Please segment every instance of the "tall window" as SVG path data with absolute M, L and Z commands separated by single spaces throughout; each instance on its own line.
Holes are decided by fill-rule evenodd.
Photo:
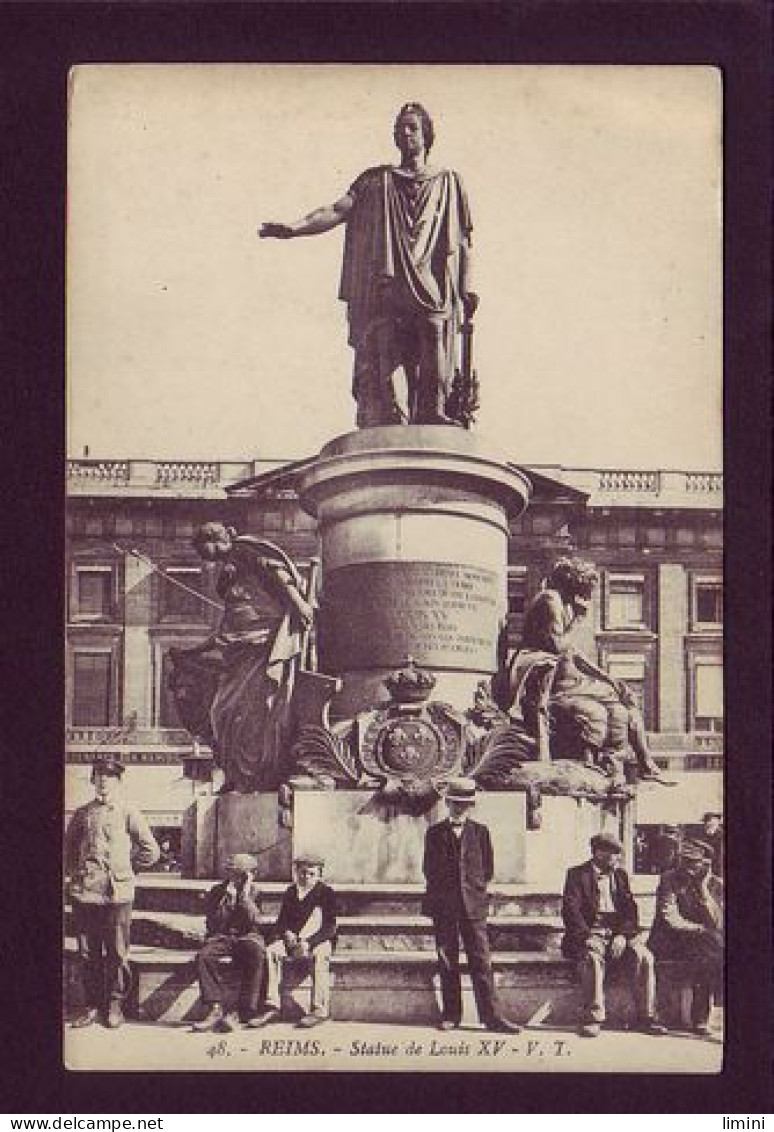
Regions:
M 507 580 L 508 620 L 508 643 L 511 648 L 517 647 L 523 628 L 527 597 L 527 572 L 525 567 L 508 567 Z
M 697 630 L 707 629 L 718 631 L 722 627 L 723 619 L 723 589 L 722 580 L 717 576 L 695 576 L 692 581 L 692 629 Z
M 645 577 L 640 574 L 611 574 L 606 575 L 605 629 L 641 629 L 646 627 L 646 610 Z
M 694 730 L 706 732 L 721 732 L 723 728 L 724 707 L 723 700 L 723 669 L 721 661 L 697 661 L 694 668 L 693 725 Z
M 111 676 L 111 654 L 107 652 L 94 652 L 76 651 L 73 658 L 73 680 L 74 684 L 72 721 L 74 726 L 108 726 L 110 722 Z
M 76 619 L 89 620 L 109 620 L 113 612 L 113 577 L 113 569 L 109 566 L 77 565 L 75 569 L 72 616 Z
M 646 714 L 647 699 L 646 692 L 646 660 L 641 654 L 625 654 L 621 653 L 610 655 L 607 662 L 607 670 L 612 679 L 623 680 L 632 692 L 642 713 Z
M 195 621 L 204 620 L 205 605 L 197 595 L 202 583 L 202 570 L 198 567 L 168 567 L 160 579 L 161 591 L 161 614 L 164 619 Z
M 183 726 L 178 713 L 175 698 L 169 686 L 169 679 L 171 671 L 171 662 L 166 649 L 161 656 L 161 668 L 158 701 L 158 709 L 157 726 L 165 728 L 179 728 Z

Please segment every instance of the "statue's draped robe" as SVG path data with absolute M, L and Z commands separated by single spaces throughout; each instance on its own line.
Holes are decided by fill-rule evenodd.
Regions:
M 289 726 L 289 709 L 295 673 L 301 650 L 301 634 L 283 600 L 281 589 L 268 570 L 261 566 L 248 536 L 236 538 L 230 560 L 219 577 L 218 590 L 226 605 L 218 637 L 223 653 L 223 667 L 210 711 L 216 760 L 224 772 L 227 783 L 241 792 L 275 788 L 282 779 L 284 750 Z
M 564 639 L 567 629 L 562 598 L 555 590 L 543 590 L 533 601 L 527 613 L 521 647 L 510 662 L 511 713 L 530 718 L 530 678 L 539 671 L 552 672 L 549 702 L 553 757 L 578 757 L 580 749 L 624 748 L 628 737 L 629 710 L 622 704 L 620 695 L 611 682 L 584 670 L 583 659 L 566 646 Z
M 461 322 L 460 292 L 462 247 L 468 243 L 472 225 L 467 197 L 459 174 L 449 170 L 426 171 L 410 176 L 390 166 L 373 167 L 359 176 L 348 191 L 355 204 L 347 220 L 339 297 L 348 305 L 349 343 L 355 350 L 354 395 L 358 397 L 358 381 L 375 366 L 373 332 L 377 324 L 388 319 L 384 296 L 389 292 L 392 303 L 411 313 L 442 317 L 445 321 L 446 366 L 443 377 L 447 387 L 454 373 L 456 332 Z M 381 359 L 382 371 L 404 363 L 397 341 L 393 342 L 395 356 Z M 379 337 L 384 349 L 385 334 Z

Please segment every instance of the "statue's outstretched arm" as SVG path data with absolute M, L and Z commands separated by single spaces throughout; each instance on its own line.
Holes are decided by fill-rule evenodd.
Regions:
M 353 199 L 348 193 L 331 205 L 320 207 L 299 220 L 289 225 L 275 222 L 267 222 L 261 225 L 258 233 L 261 238 L 291 239 L 296 237 L 320 234 L 330 230 L 346 221 L 354 203 Z

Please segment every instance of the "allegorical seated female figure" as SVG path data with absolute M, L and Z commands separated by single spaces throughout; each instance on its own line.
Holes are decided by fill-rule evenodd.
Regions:
M 274 789 L 283 778 L 283 755 L 290 727 L 290 705 L 296 669 L 301 659 L 304 632 L 313 619 L 313 608 L 301 592 L 301 579 L 292 562 L 277 546 L 254 537 L 237 535 L 233 528 L 212 522 L 203 525 L 194 536 L 194 547 L 205 561 L 223 563 L 216 588 L 225 606 L 218 633 L 196 649 L 175 652 L 175 668 L 196 667 L 196 657 L 219 649 L 221 659 L 216 689 L 208 711 L 216 763 L 223 770 L 225 779 L 221 792 L 252 792 L 258 789 Z
M 537 710 L 536 705 L 528 702 L 536 686 L 534 675 L 538 670 L 548 674 L 548 735 L 552 758 L 578 759 L 617 777 L 630 747 L 635 755 L 640 778 L 666 783 L 649 750 L 643 721 L 632 692 L 623 681 L 616 680 L 572 648 L 567 638 L 575 623 L 586 614 L 599 576 L 591 565 L 576 559 L 565 558 L 557 562 L 547 579 L 545 587 L 533 600 L 527 611 L 521 645 L 508 664 L 508 710 L 528 720 L 533 719 Z

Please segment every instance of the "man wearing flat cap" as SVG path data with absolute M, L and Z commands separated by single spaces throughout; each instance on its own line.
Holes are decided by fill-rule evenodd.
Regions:
M 91 777 L 96 798 L 74 812 L 65 835 L 64 864 L 84 971 L 86 1007 L 72 1022 L 73 1027 L 91 1026 L 102 1017 L 109 1028 L 119 1027 L 124 1021 L 123 1006 L 131 985 L 131 974 L 128 961 L 134 885 L 134 868 L 150 868 L 160 857 L 159 847 L 143 815 L 136 809 L 126 804 L 122 797 L 123 764 L 107 758 L 94 761 Z
M 582 1036 L 597 1037 L 605 1018 L 604 978 L 607 965 L 628 964 L 639 1027 L 645 1032 L 656 1036 L 666 1032 L 656 1017 L 655 967 L 653 955 L 639 938 L 641 932 L 637 906 L 631 891 L 627 872 L 617 864 L 622 850 L 621 842 L 614 834 L 603 832 L 591 838 L 592 859 L 568 870 L 563 893 L 562 912 L 565 930 L 562 946 L 563 954 L 576 962 L 583 998 L 580 1032 Z
M 438 1028 L 450 1031 L 460 1025 L 462 1014 L 462 1000 L 459 955 L 460 937 L 465 949 L 479 1017 L 485 1028 L 493 1031 L 518 1033 L 521 1027 L 502 1015 L 495 989 L 487 931 L 488 897 L 487 887 L 494 873 L 494 858 L 489 829 L 469 816 L 476 799 L 476 783 L 468 778 L 453 778 L 448 781 L 445 797 L 449 817 L 427 829 L 424 852 L 424 873 L 426 880 L 426 893 L 423 908 L 433 921 L 439 965 L 442 1001 L 442 1017 Z
M 712 873 L 712 848 L 703 843 L 686 839 L 680 847 L 677 866 L 662 875 L 656 895 L 656 910 L 648 945 L 657 959 L 676 960 L 690 963 L 692 967 L 692 996 L 691 1021 L 694 1031 L 706 1037 L 710 1032 L 709 1022 L 713 994 L 718 992 L 722 984 L 724 951 L 723 928 L 724 888 L 722 880 Z
M 311 1028 L 325 1022 L 330 1014 L 330 960 L 337 933 L 335 892 L 322 881 L 324 858 L 315 852 L 300 853 L 294 860 L 295 883 L 288 887 L 283 897 L 277 921 L 267 934 L 267 977 L 264 1009 L 249 1025 L 261 1027 L 279 1019 L 281 1014 L 280 988 L 286 963 L 302 964 L 312 975 L 311 1010 L 297 1022 L 300 1028 Z
M 254 880 L 257 867 L 257 859 L 249 853 L 238 853 L 229 858 L 226 868 L 226 879 L 213 887 L 207 895 L 206 918 L 207 939 L 195 958 L 201 998 L 208 1008 L 205 1017 L 192 1028 L 199 1032 L 214 1030 L 231 1033 L 241 1022 L 248 1022 L 258 1014 L 265 981 L 265 946 L 260 930 L 259 892 Z M 239 988 L 236 1012 L 225 1010 L 224 959 L 230 959 L 239 976 Z

